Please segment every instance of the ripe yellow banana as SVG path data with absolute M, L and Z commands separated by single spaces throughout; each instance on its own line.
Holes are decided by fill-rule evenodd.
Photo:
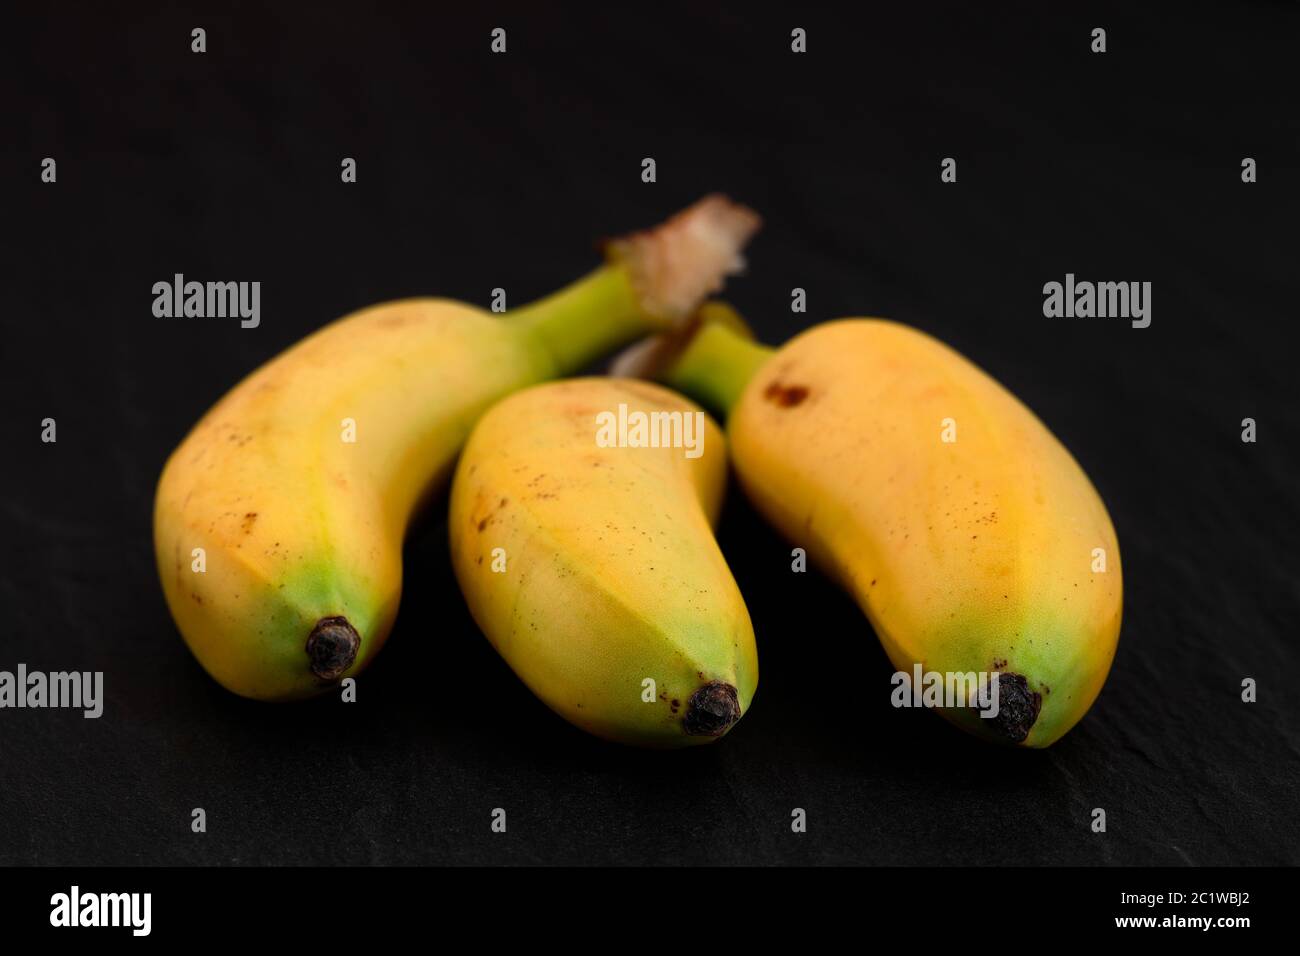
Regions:
M 990 720 L 969 707 L 942 710 L 951 721 L 983 737 L 1034 747 L 1046 747 L 1067 732 L 1092 705 L 1109 671 L 1120 630 L 1122 589 L 1118 544 L 1107 510 L 1082 469 L 1049 430 L 1005 388 L 956 352 L 919 331 L 887 320 L 847 319 L 815 326 L 776 350 L 755 343 L 725 322 L 706 322 L 687 343 L 659 354 L 659 378 L 725 414 L 736 474 L 758 509 L 791 541 L 831 572 L 857 598 L 898 671 L 946 674 L 998 674 L 998 715 Z
M 157 489 L 154 520 L 156 559 L 169 608 L 190 648 L 207 671 L 225 687 L 249 698 L 281 700 L 312 696 L 365 666 L 380 648 L 395 618 L 401 586 L 401 548 L 405 530 L 419 502 L 442 486 L 478 415 L 498 398 L 522 387 L 577 370 L 620 342 L 673 323 L 739 264 L 739 250 L 758 224 L 754 214 L 719 197 L 709 197 L 655 229 L 611 244 L 608 264 L 551 297 L 501 316 L 445 299 L 408 299 L 367 308 L 328 325 L 255 371 L 214 406 L 168 459 Z
M 449 528 L 453 566 L 473 616 L 498 652 L 541 700 L 572 723 L 605 739 L 651 747 L 673 747 L 708 741 L 724 734 L 749 706 L 758 678 L 753 630 L 746 607 L 711 531 L 723 498 L 727 470 L 724 439 L 717 425 L 688 401 L 656 385 L 630 380 L 590 378 L 541 385 L 508 397 L 482 417 L 462 455 L 452 487 Z M 698 447 L 644 447 L 664 422 Z M 618 445 L 616 420 L 627 425 L 628 446 Z

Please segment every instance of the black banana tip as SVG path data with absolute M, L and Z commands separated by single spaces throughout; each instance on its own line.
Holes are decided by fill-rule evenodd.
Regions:
M 741 712 L 736 688 L 724 682 L 712 681 L 702 686 L 693 693 L 689 700 L 683 722 L 685 733 L 695 736 L 721 736 L 739 719 Z
M 324 681 L 335 681 L 352 665 L 356 658 L 362 638 L 344 616 L 322 618 L 318 621 L 306 643 L 306 651 L 309 658 L 311 672 Z
M 1028 682 L 1022 675 L 1011 673 L 999 673 L 997 677 L 998 701 L 998 714 L 987 721 L 993 725 L 996 732 L 1012 743 L 1019 744 L 1025 740 L 1037 719 L 1041 708 L 1041 695 L 1030 690 Z

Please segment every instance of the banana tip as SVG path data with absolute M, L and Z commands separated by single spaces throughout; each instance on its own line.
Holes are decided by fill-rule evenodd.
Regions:
M 312 673 L 324 681 L 335 681 L 354 663 L 361 643 L 361 637 L 344 616 L 322 618 L 318 621 L 307 640 L 306 649 Z
M 719 681 L 711 681 L 695 691 L 690 698 L 683 721 L 684 730 L 688 735 L 717 737 L 725 733 L 742 715 L 735 686 Z
M 1013 673 L 998 673 L 998 715 L 991 720 L 997 731 L 1011 743 L 1020 744 L 1027 738 L 1039 715 L 1042 699 L 1040 694 L 1031 690 L 1025 676 Z

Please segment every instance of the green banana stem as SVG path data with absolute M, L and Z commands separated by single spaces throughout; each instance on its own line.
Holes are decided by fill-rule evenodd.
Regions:
M 737 273 L 744 264 L 740 252 L 761 224 L 756 213 L 719 195 L 709 195 L 656 227 L 606 243 L 607 264 L 558 292 L 513 313 L 512 321 L 530 330 L 555 363 L 557 375 L 572 374 L 614 348 L 649 333 L 670 331 L 688 320 L 706 296 L 720 288 L 726 276 Z
M 775 349 L 757 342 L 735 328 L 716 322 L 705 322 L 685 346 L 655 377 L 663 383 L 693 398 L 724 418 L 728 417 L 747 384 L 756 372 L 774 353 Z
M 516 325 L 528 329 L 555 363 L 557 375 L 570 375 L 580 370 L 611 350 L 642 335 L 658 330 L 664 323 L 648 313 L 635 289 L 630 269 L 623 263 L 610 263 L 558 291 L 539 300 L 506 313 L 506 318 Z

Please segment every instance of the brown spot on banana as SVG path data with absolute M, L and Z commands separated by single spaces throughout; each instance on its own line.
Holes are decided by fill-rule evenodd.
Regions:
M 781 407 L 793 407 L 803 402 L 809 394 L 809 389 L 802 385 L 783 385 L 777 381 L 773 381 L 764 391 L 764 397 L 768 400 Z

